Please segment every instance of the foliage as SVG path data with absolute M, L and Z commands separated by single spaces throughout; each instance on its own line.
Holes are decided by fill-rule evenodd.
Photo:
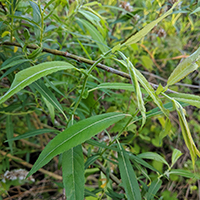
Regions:
M 199 9 L 197 1 L 128 1 L 66 1 L 60 0 L 40 1 L 2 0 L 0 4 L 0 65 L 0 96 L 1 148 L 0 152 L 3 156 L 0 160 L 0 173 L 2 177 L 0 184 L 0 194 L 7 199 L 11 196 L 15 198 L 14 193 L 15 188 L 22 189 L 16 197 L 20 196 L 24 199 L 35 199 L 39 197 L 39 190 L 42 190 L 42 198 L 58 199 L 64 194 L 65 198 L 74 200 L 91 199 L 167 199 L 198 198 L 198 194 L 196 185 L 200 178 L 198 174 L 200 168 L 199 161 L 200 153 L 198 149 L 200 141 L 196 140 L 199 129 L 198 123 L 192 125 L 191 121 L 199 121 L 198 112 L 195 108 L 200 108 L 199 96 L 195 94 L 199 84 L 198 69 L 200 62 L 200 51 L 195 39 L 198 35 L 199 20 L 198 15 Z M 12 177 L 5 181 L 5 171 L 26 167 L 29 171 L 27 177 L 34 177 L 37 183 L 15 181 L 12 185 Z M 176 60 L 181 58 L 186 58 L 178 64 Z M 174 185 L 180 185 L 181 193 Z M 167 190 L 174 192 L 171 197 Z M 189 189 L 182 189 L 186 184 Z M 46 180 L 46 187 L 42 185 Z

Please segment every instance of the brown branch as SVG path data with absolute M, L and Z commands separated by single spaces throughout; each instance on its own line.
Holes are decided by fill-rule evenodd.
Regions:
M 33 165 L 23 160 L 22 159 L 12 155 L 6 152 L 0 150 L 0 154 L 2 154 L 2 155 L 7 157 L 21 164 L 26 167 L 31 168 L 33 167 Z M 42 169 L 37 170 L 53 178 L 58 180 L 62 180 L 62 176 L 56 174 L 48 171 L 41 168 Z
M 81 62 L 92 65 L 96 62 L 95 61 L 87 59 L 83 57 L 78 56 L 74 54 L 68 53 L 70 52 L 65 52 L 57 50 L 47 48 L 43 48 L 42 52 L 52 53 L 50 54 L 59 55 L 65 57 L 70 58 L 79 62 Z M 115 69 L 107 66 L 103 64 L 99 63 L 96 66 L 99 68 L 112 73 L 118 75 L 127 79 L 131 79 L 130 75 L 126 73 Z M 1 45 L 17 46 L 22 48 L 20 44 L 15 42 L 11 42 L 7 41 L 8 42 L 3 42 Z M 37 49 L 38 47 L 39 46 L 32 44 L 30 44 L 25 47 L 32 49 Z M 159 85 L 148 82 L 154 89 L 157 89 Z M 176 93 L 175 91 L 168 89 L 164 92 L 171 93 Z

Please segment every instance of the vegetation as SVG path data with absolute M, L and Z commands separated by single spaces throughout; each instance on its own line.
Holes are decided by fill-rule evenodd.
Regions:
M 200 101 L 199 92 L 199 76 L 198 69 L 200 62 L 199 35 L 199 3 L 194 0 L 190 1 L 162 0 L 153 1 L 133 0 L 129 2 L 112 0 L 104 1 L 90 1 L 78 0 L 74 1 L 52 0 L 48 1 L 2 0 L 0 4 L 0 127 L 0 189 L 1 199 L 70 199 L 74 200 L 111 199 L 149 200 L 156 199 L 172 200 L 183 199 L 200 199 L 199 184 L 200 161 L 196 157 L 200 157 L 199 116 Z

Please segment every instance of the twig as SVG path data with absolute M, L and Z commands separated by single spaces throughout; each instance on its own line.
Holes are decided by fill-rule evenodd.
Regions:
M 68 52 L 65 52 L 57 50 L 45 48 L 43 48 L 42 52 L 52 53 L 50 54 L 58 55 L 73 59 L 74 60 L 78 60 L 76 61 L 86 63 L 92 65 L 96 62 L 95 61 L 87 59 L 86 58 L 75 55 Z M 131 79 L 130 75 L 126 73 L 115 69 L 107 66 L 103 64 L 99 63 L 95 66 L 104 70 L 128 79 Z M 7 41 L 0 44 L 1 45 L 17 46 L 22 48 L 20 44 L 15 42 L 11 42 Z M 37 49 L 38 47 L 39 46 L 32 44 L 30 44 L 25 47 L 32 49 Z M 159 85 L 148 82 L 154 89 L 157 89 Z M 176 93 L 175 91 L 168 89 L 164 92 L 171 93 Z
M 11 159 L 25 166 L 26 167 L 32 168 L 33 166 L 33 165 L 23 160 L 22 159 L 12 155 L 6 152 L 0 150 L 0 154 L 3 154 L 1 155 L 6 156 Z M 42 169 L 37 170 L 43 173 L 48 175 L 49 176 L 53 177 L 53 178 L 58 180 L 62 180 L 62 176 L 60 176 L 51 172 L 48 171 L 41 168 Z

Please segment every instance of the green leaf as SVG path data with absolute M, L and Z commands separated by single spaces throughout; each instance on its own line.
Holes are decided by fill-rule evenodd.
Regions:
M 0 104 L 4 102 L 13 95 L 18 92 L 25 87 L 29 85 L 40 78 L 49 74 L 60 70 L 69 69 L 75 69 L 75 67 L 70 64 L 66 62 L 60 61 L 51 61 L 53 62 L 48 62 L 39 64 L 29 68 L 23 70 L 18 73 L 17 74 L 10 88 L 0 99 Z
M 114 123 L 122 119 L 126 116 L 130 116 L 129 115 L 120 113 L 106 113 L 108 114 L 96 115 L 98 116 L 93 116 L 87 119 L 85 119 L 73 125 L 58 135 L 52 140 L 50 141 L 42 152 L 37 160 L 29 173 L 29 176 L 34 173 L 43 166 L 50 161 L 53 157 L 78 145 L 84 142 L 89 139 L 93 136 L 105 129 Z
M 14 135 L 13 129 L 13 125 L 12 120 L 10 115 L 7 115 L 6 122 L 6 134 L 7 138 L 9 141 L 8 140 L 9 147 L 11 151 L 12 155 L 13 153 L 13 141 L 9 140 L 12 138 L 13 138 L 13 133 Z
M 66 194 L 67 199 L 72 200 L 79 200 L 84 199 L 84 184 L 85 180 L 84 173 L 84 159 L 81 145 L 77 145 L 79 146 L 74 147 L 63 153 L 62 158 L 62 166 L 63 178 L 63 182 Z
M 145 159 L 149 159 L 158 161 L 165 164 L 169 167 L 169 165 L 165 159 L 163 157 L 156 153 L 152 152 L 147 152 L 137 155 L 137 157 Z
M 43 96 L 42 97 L 49 111 L 52 122 L 54 123 L 55 117 L 55 110 L 53 105 Z
M 200 175 L 195 173 L 193 173 L 189 171 L 181 169 L 173 169 L 171 170 L 170 170 L 169 174 L 173 174 L 182 176 L 187 178 L 196 179 L 200 180 Z
M 192 13 L 191 11 L 190 15 L 196 13 L 200 11 L 200 7 L 196 8 Z
M 31 1 L 29 1 L 30 4 L 33 9 L 33 20 L 38 24 L 42 23 L 41 22 L 41 15 L 40 10 L 37 4 Z
M 165 116 L 169 117 L 167 116 L 169 115 L 167 110 L 164 107 L 161 100 L 160 99 L 156 94 L 153 88 L 152 87 L 143 75 L 135 68 L 134 71 L 135 69 L 135 73 L 137 77 L 137 79 L 144 88 L 146 91 L 157 105 L 165 115 Z M 126 67 L 126 65 L 124 61 L 118 59 L 114 59 L 119 62 Z
M 195 106 L 199 108 L 200 108 L 200 96 L 190 94 L 178 93 L 170 93 L 172 94 L 168 94 L 168 96 L 172 97 L 176 100 L 178 101 L 187 103 L 193 106 Z
M 160 174 L 160 172 L 152 166 L 150 164 L 139 157 L 134 155 L 130 153 L 128 153 L 130 159 L 134 160 L 136 162 L 141 165 L 142 165 L 147 168 L 151 169 L 151 170 L 156 172 Z
M 126 46 L 129 45 L 133 44 L 139 41 L 140 40 L 151 31 L 154 27 L 155 26 L 166 17 L 171 14 L 173 9 L 178 3 L 177 1 L 172 7 L 171 9 L 167 11 L 167 12 L 157 19 L 148 24 L 141 30 L 127 40 L 123 45 L 123 46 L 126 45 Z
M 103 37 L 102 36 L 94 26 L 85 20 L 81 19 L 78 20 L 86 27 L 94 41 L 95 41 L 102 53 L 104 53 L 108 51 L 110 49 L 107 46 L 107 45 Z
M 123 148 L 122 148 L 121 144 L 117 144 L 119 145 L 120 153 L 118 153 L 119 168 L 122 181 L 123 186 L 125 190 L 126 194 L 128 198 L 128 199 L 133 200 L 141 200 L 140 188 L 139 187 L 137 180 L 137 178 L 134 171 L 132 167 L 129 159 L 127 154 L 125 153 Z
M 93 88 L 87 92 L 90 92 L 94 90 L 101 89 L 110 89 L 123 90 L 134 91 L 133 85 L 131 84 L 125 83 L 121 83 L 110 82 L 106 83 L 102 83 L 97 86 L 98 87 Z
M 31 62 L 30 61 L 29 59 L 20 59 L 15 61 L 14 61 L 8 64 L 3 66 L 2 64 L 2 68 L 1 66 L 0 70 L 4 70 L 10 67 L 20 64 L 27 62 Z
M 166 88 L 167 87 L 176 83 L 198 68 L 200 64 L 200 46 L 193 54 L 188 57 L 182 62 L 177 66 L 171 74 L 169 78 L 168 79 L 167 84 Z
M 195 144 L 191 135 L 189 127 L 187 121 L 185 117 L 184 110 L 182 107 L 176 100 L 172 99 L 171 99 L 174 104 L 175 107 L 178 114 L 180 124 L 182 132 L 183 137 L 187 147 L 189 149 L 193 165 L 194 166 L 195 164 L 195 160 L 197 156 L 197 154 L 200 158 L 200 153 Z
M 155 179 L 151 184 L 149 188 L 147 193 L 145 195 L 145 199 L 150 200 L 155 199 L 153 198 L 157 195 L 156 194 L 160 188 L 162 184 L 162 181 L 158 178 L 159 179 Z
M 62 107 L 54 95 L 44 83 L 42 80 L 39 80 L 37 81 L 32 84 L 35 89 L 39 92 L 40 92 L 40 93 L 47 101 L 51 103 L 51 105 L 55 107 L 56 109 L 62 113 L 66 120 L 68 120 L 67 117 L 63 111 Z
M 172 155 L 172 162 L 171 167 L 173 167 L 173 166 L 180 157 L 181 157 L 182 153 L 180 150 L 176 149 L 174 149 Z
M 123 53 L 119 52 L 119 53 L 122 57 L 124 60 L 123 65 L 128 69 L 132 82 L 135 93 L 137 98 L 138 108 L 141 113 L 142 117 L 142 123 L 141 128 L 143 127 L 146 121 L 146 109 L 144 105 L 144 101 L 143 100 L 142 95 L 139 84 L 137 79 L 136 70 L 136 69 L 129 60 Z
M 49 133 L 51 132 L 55 133 L 58 133 L 59 131 L 55 129 L 39 129 L 31 131 L 25 133 L 22 135 L 16 136 L 18 137 L 11 138 L 5 141 L 5 142 L 18 140 L 31 137 L 45 133 Z

